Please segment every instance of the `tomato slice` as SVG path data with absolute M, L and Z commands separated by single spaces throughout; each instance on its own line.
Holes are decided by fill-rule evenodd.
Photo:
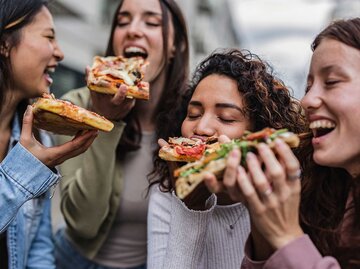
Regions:
M 246 136 L 246 140 L 252 141 L 255 140 L 265 139 L 270 136 L 273 132 L 274 131 L 270 128 L 264 128 L 263 130 L 253 133 L 250 134 Z
M 204 144 L 201 144 L 190 147 L 189 147 L 178 145 L 174 147 L 175 151 L 180 155 L 185 155 L 200 158 L 203 154 L 206 148 L 206 145 Z

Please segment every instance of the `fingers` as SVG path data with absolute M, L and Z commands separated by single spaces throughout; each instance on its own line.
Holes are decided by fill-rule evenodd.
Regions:
M 66 160 L 76 156 L 86 151 L 91 144 L 98 135 L 98 131 L 89 131 L 82 134 L 76 136 L 70 141 L 64 144 L 54 147 L 47 149 L 47 153 L 45 160 L 43 161 L 47 166 L 52 167 L 60 164 Z
M 218 137 L 218 141 L 221 143 L 226 143 L 231 141 L 231 139 L 225 135 L 221 135 Z
M 261 196 L 264 196 L 261 198 L 270 198 L 269 194 L 271 194 L 271 192 L 272 188 L 261 167 L 260 163 L 257 158 L 255 154 L 251 152 L 249 152 L 246 157 L 247 165 L 252 181 L 256 189 Z
M 27 140 L 29 141 L 32 137 L 33 116 L 32 107 L 31 105 L 28 105 L 26 110 L 24 114 L 22 126 L 21 139 L 21 141 Z
M 224 190 L 224 186 L 223 186 L 222 182 L 218 181 L 215 175 L 211 173 L 206 173 L 204 176 L 204 182 L 209 191 L 213 193 L 219 193 L 223 191 Z
M 233 201 L 240 201 L 242 200 L 242 196 L 237 184 L 238 165 L 239 165 L 241 159 L 241 155 L 239 149 L 234 149 L 229 155 L 228 159 L 227 160 L 227 167 L 224 173 L 223 182 L 223 184 L 227 190 L 230 197 Z
M 123 84 L 121 84 L 118 90 L 114 96 L 113 97 L 111 101 L 113 104 L 118 105 L 125 101 L 127 90 L 127 86 Z
M 80 145 L 80 146 L 71 152 L 65 155 L 60 157 L 53 165 L 54 166 L 58 165 L 62 163 L 67 160 L 77 156 L 85 152 L 91 145 L 97 136 L 98 135 L 93 135 L 91 136 L 85 140 L 85 143 Z
M 238 171 L 237 182 L 241 192 L 245 199 L 249 207 L 256 212 L 259 212 L 264 208 L 262 202 L 259 198 L 258 194 L 252 183 L 250 178 L 245 170 L 242 166 L 238 166 Z
M 164 141 L 166 140 L 160 138 L 159 140 L 158 138 L 158 145 L 161 147 L 170 145 L 166 142 L 168 141 Z
M 265 165 L 266 173 L 268 177 L 268 181 L 273 185 L 275 191 L 281 192 L 283 190 L 283 186 L 286 182 L 285 183 L 286 178 L 286 174 L 284 169 L 275 155 L 272 149 L 266 145 L 262 143 L 256 148 L 258 149 L 258 153 L 260 157 L 263 161 Z
M 288 145 L 280 139 L 276 139 L 278 140 L 275 140 L 275 147 L 280 159 L 281 159 L 285 166 L 286 172 L 286 180 L 287 184 L 292 185 L 299 187 L 300 187 L 300 183 L 298 179 L 300 179 L 301 174 L 300 165 L 298 160 Z

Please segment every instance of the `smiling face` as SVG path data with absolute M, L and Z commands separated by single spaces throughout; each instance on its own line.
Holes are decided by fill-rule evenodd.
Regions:
M 360 133 L 360 91 L 360 51 L 336 40 L 325 38 L 314 51 L 309 72 L 307 92 L 301 101 L 302 105 L 305 109 L 310 122 L 310 127 L 313 131 L 314 135 L 312 142 L 314 149 L 314 161 L 320 165 L 345 168 L 350 174 L 358 174 L 360 169 L 360 145 L 359 141 Z
M 162 30 L 163 32 L 162 17 L 162 12 L 159 0 L 124 0 L 124 1 L 118 13 L 117 20 L 118 24 L 115 28 L 113 40 L 113 47 L 116 55 L 124 55 L 125 57 L 138 56 L 146 58 L 150 65 L 147 67 L 144 80 L 151 82 L 163 71 L 165 64 Z M 168 43 L 169 50 L 166 54 L 170 55 L 174 37 L 172 24 L 170 22 Z
M 36 15 L 31 23 L 25 26 L 21 31 L 21 39 L 19 44 L 11 50 L 10 54 L 12 71 L 14 75 L 14 85 L 15 91 L 21 95 L 21 98 L 31 98 L 39 96 L 44 92 L 49 92 L 49 86 L 53 83 L 49 73 L 54 72 L 58 62 L 62 60 L 64 56 L 57 43 L 55 37 L 53 18 L 49 11 L 46 7 L 42 7 L 41 11 Z
M 189 103 L 186 117 L 182 125 L 181 132 L 184 137 L 193 137 L 204 138 L 214 136 L 226 135 L 230 138 L 239 138 L 245 130 L 249 130 L 251 126 L 249 120 L 245 118 L 242 111 L 244 107 L 243 100 L 238 90 L 236 81 L 225 76 L 214 74 L 208 76 L 201 80 L 197 86 Z

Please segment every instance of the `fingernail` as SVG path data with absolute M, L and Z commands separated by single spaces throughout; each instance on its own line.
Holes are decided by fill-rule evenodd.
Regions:
M 30 115 L 29 114 L 30 112 L 32 107 L 30 106 L 32 105 L 27 105 L 27 107 L 25 111 L 24 116 Z
M 231 156 L 235 158 L 239 156 L 237 155 L 239 155 L 237 150 L 233 150 L 231 153 Z

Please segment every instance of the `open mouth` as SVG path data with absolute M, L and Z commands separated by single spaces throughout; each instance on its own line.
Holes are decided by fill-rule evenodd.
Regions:
M 148 56 L 148 54 L 146 50 L 142 48 L 133 46 L 131 46 L 126 48 L 125 47 L 124 54 L 123 52 L 124 57 L 128 58 L 135 57 L 140 57 L 144 59 L 146 59 Z
M 51 83 L 52 85 L 53 79 L 51 78 L 51 74 L 55 72 L 55 67 L 47 67 L 44 72 L 44 74 L 46 75 L 46 79 L 50 85 Z
M 326 135 L 333 131 L 335 129 L 336 125 L 334 122 L 327 120 L 318 120 L 310 123 L 310 126 L 309 126 L 313 133 L 313 136 L 316 138 Z

